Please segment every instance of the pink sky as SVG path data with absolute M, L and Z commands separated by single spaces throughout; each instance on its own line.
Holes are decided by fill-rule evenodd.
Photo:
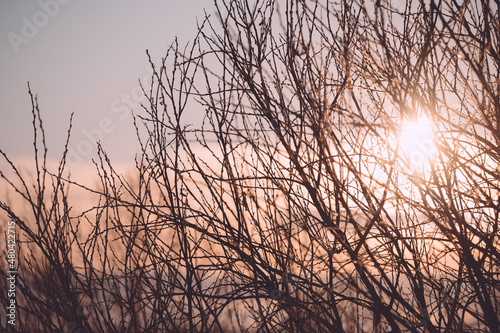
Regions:
M 96 145 L 88 143 L 95 139 L 101 139 L 103 145 L 117 163 L 131 164 L 137 147 L 130 115 L 124 116 L 124 109 L 140 110 L 133 97 L 139 79 L 148 78 L 146 48 L 157 62 L 164 55 L 168 46 L 177 35 L 181 44 L 191 41 L 196 32 L 196 19 L 202 20 L 205 7 L 208 13 L 212 13 L 213 3 L 209 0 L 180 1 L 176 0 L 118 1 L 41 0 L 37 1 L 1 1 L 0 6 L 0 147 L 12 157 L 22 160 L 33 155 L 30 102 L 27 87 L 27 80 L 37 95 L 46 131 L 50 157 L 58 159 L 61 155 L 71 112 L 75 113 L 70 148 L 80 154 L 74 159 L 76 167 L 88 166 L 95 155 Z

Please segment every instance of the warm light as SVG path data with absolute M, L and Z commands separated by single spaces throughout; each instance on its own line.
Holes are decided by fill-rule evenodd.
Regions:
M 432 126 L 429 120 L 426 117 L 422 117 L 414 122 L 408 122 L 403 128 L 399 141 L 399 146 L 400 154 L 412 169 L 426 169 L 429 164 L 430 159 L 435 154 L 436 150 L 434 143 L 434 135 Z

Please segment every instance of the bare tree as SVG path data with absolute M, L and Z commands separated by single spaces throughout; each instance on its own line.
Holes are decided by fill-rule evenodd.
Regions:
M 79 186 L 65 176 L 65 154 L 56 173 L 45 168 L 46 148 L 36 98 L 32 97 L 35 136 L 36 186 L 31 187 L 3 152 L 15 175 L 1 175 L 33 211 L 24 216 L 3 200 L 0 206 L 17 224 L 22 234 L 19 270 L 19 331 L 159 331 L 220 332 L 224 331 L 415 332 L 500 332 L 499 248 L 500 32 L 499 1 L 410 1 L 395 4 L 390 1 L 272 1 L 223 0 L 215 2 L 215 15 L 204 18 L 195 41 L 182 50 L 176 42 L 159 65 L 150 60 L 154 75 L 152 85 L 143 88 L 148 100 L 135 122 L 142 153 L 136 160 L 135 176 L 127 179 L 116 173 L 102 148 L 95 166 L 102 186 L 88 190 L 100 199 L 82 215 L 73 215 L 68 187 Z M 431 137 L 403 139 L 405 129 L 425 120 Z M 189 108 L 196 103 L 206 111 L 202 126 L 193 126 Z

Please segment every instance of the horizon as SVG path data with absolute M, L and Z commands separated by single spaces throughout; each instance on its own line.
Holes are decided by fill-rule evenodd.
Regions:
M 58 160 L 61 156 L 69 125 L 71 113 L 74 113 L 68 157 L 74 170 L 91 167 L 97 151 L 96 141 L 100 140 L 105 150 L 116 163 L 133 166 L 134 155 L 138 150 L 137 140 L 135 136 L 130 111 L 140 112 L 140 96 L 138 80 L 148 79 L 149 67 L 146 49 L 156 64 L 164 56 L 169 46 L 177 36 L 180 46 L 190 42 L 196 34 L 196 22 L 203 19 L 204 7 L 210 8 L 212 1 L 202 0 L 187 3 L 178 1 L 153 1 L 143 2 L 138 6 L 136 1 L 115 1 L 103 3 L 95 1 L 41 0 L 28 2 L 1 2 L 0 7 L 0 40 L 0 99 L 0 148 L 11 157 L 22 160 L 33 156 L 33 135 L 30 97 L 28 91 L 28 81 L 37 99 L 47 138 L 48 157 Z

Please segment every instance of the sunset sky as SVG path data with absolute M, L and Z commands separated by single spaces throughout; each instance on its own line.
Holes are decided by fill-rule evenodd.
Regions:
M 202 21 L 205 7 L 208 13 L 212 13 L 212 0 L 179 1 L 175 0 L 121 1 L 40 0 L 36 1 L 0 1 L 0 109 L 0 146 L 10 157 L 21 158 L 33 156 L 30 102 L 27 85 L 28 80 L 33 92 L 37 94 L 46 132 L 50 158 L 60 159 L 71 112 L 75 113 L 70 148 L 73 152 L 73 165 L 88 164 L 95 155 L 96 147 L 87 143 L 98 136 L 96 129 L 102 134 L 103 145 L 116 163 L 132 163 L 136 142 L 127 104 L 135 106 L 134 100 L 127 97 L 133 95 L 139 79 L 148 78 L 146 48 L 157 63 L 177 35 L 181 45 L 191 40 L 196 34 L 196 20 Z

